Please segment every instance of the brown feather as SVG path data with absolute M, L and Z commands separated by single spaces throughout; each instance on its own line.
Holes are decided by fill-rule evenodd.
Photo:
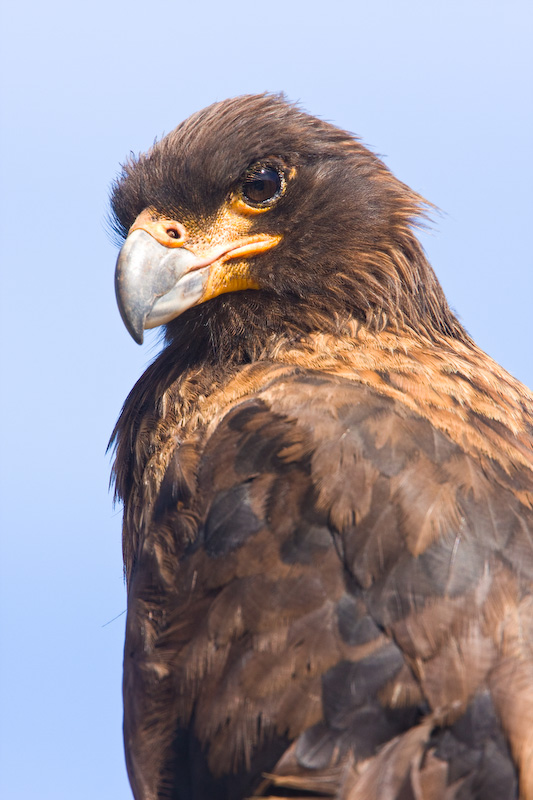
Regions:
M 207 229 L 249 165 L 274 154 L 296 172 L 292 187 L 273 212 L 257 215 L 257 229 L 282 235 L 282 246 L 250 263 L 260 290 L 222 295 L 168 323 L 165 348 L 131 391 L 116 428 L 115 492 L 124 503 L 124 560 L 129 593 L 124 678 L 126 755 L 136 800 L 235 800 L 246 797 L 333 797 L 353 800 L 533 800 L 533 395 L 474 345 L 453 315 L 412 231 L 424 202 L 355 139 L 271 96 L 257 96 L 222 102 L 192 117 L 138 160 L 127 165 L 113 195 L 117 228 L 124 234 L 144 208 Z

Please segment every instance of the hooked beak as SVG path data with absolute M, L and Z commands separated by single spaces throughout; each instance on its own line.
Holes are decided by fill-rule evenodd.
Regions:
M 126 328 L 138 344 L 143 343 L 143 330 L 167 323 L 191 307 L 223 293 L 249 289 L 258 289 L 259 285 L 250 273 L 249 258 L 270 249 L 280 242 L 281 236 L 264 234 L 245 235 L 207 248 L 199 255 L 182 245 L 187 239 L 187 232 L 182 224 L 174 220 L 152 220 L 148 211 L 143 211 L 132 226 L 118 257 L 115 274 L 115 287 L 118 306 Z
M 143 343 L 143 331 L 166 323 L 199 301 L 204 294 L 208 279 L 208 270 L 199 268 L 203 263 L 187 248 L 167 248 L 143 229 L 136 229 L 129 234 L 119 254 L 115 272 L 115 290 L 120 313 L 127 330 L 138 344 Z

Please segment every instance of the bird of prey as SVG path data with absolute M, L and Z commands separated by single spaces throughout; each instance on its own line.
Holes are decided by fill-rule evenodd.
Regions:
M 129 605 L 124 660 L 125 746 L 129 776 L 136 800 L 238 800 L 242 798 L 334 798 L 350 800 L 533 800 L 533 395 L 478 348 L 455 317 L 414 233 L 428 206 L 353 136 L 268 93 L 223 101 L 193 115 L 144 154 L 126 163 L 111 195 L 116 230 L 125 238 L 116 267 L 116 293 L 125 326 L 140 344 L 144 329 L 164 325 L 164 347 L 129 394 L 114 433 L 116 494 L 124 503 L 123 543 Z

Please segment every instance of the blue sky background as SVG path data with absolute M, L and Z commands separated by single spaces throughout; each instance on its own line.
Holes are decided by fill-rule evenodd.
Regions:
M 444 211 L 423 243 L 453 307 L 481 346 L 524 382 L 533 386 L 533 276 L 531 248 L 533 205 L 532 11 L 529 0 L 430 0 L 315 3 L 285 0 L 234 2 L 91 2 L 6 3 L 0 23 L 2 98 L 0 229 L 2 256 L 1 312 L 2 336 L 1 404 L 2 554 L 0 569 L 0 796 L 9 800 L 127 800 L 130 796 L 121 747 L 121 668 L 124 622 L 125 599 L 121 561 L 121 511 L 113 508 L 108 486 L 110 463 L 104 449 L 125 396 L 156 351 L 157 335 L 151 332 L 141 349 L 128 337 L 115 306 L 113 280 L 116 252 L 105 226 L 109 185 L 129 151 L 140 152 L 194 111 L 216 100 L 244 93 L 282 90 L 309 111 L 359 134 L 401 178 Z

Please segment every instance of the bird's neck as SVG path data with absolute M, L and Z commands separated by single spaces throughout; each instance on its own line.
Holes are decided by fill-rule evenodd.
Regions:
M 247 337 L 242 332 L 242 342 L 234 342 L 233 359 L 205 358 L 205 344 L 193 338 L 191 345 L 174 340 L 161 353 L 136 384 L 126 402 L 114 433 L 121 484 L 116 487 L 119 498 L 129 496 L 132 483 L 140 483 L 156 441 L 159 449 L 168 429 L 178 430 L 184 439 L 206 428 L 216 416 L 227 412 L 235 403 L 262 392 L 267 384 L 301 371 L 321 371 L 345 380 L 361 383 L 401 403 L 409 410 L 427 418 L 461 447 L 499 463 L 506 470 L 511 462 L 533 465 L 528 429 L 533 423 L 533 398 L 530 392 L 469 341 L 442 336 L 437 347 L 435 341 L 406 329 L 372 331 L 356 320 L 339 320 L 336 330 L 305 333 L 296 329 L 271 335 L 247 350 Z

